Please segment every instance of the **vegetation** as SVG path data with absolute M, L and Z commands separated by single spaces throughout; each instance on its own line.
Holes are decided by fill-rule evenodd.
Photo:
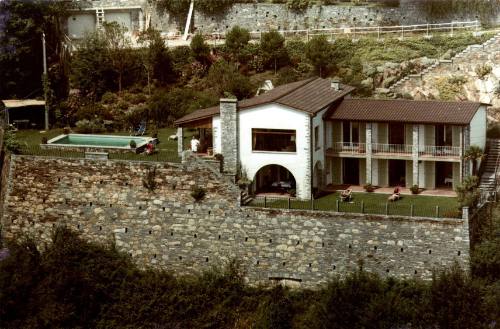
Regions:
M 57 228 L 53 235 L 53 241 L 42 254 L 31 240 L 8 244 L 10 256 L 0 262 L 0 323 L 6 328 L 49 327 L 88 327 L 97 328 L 120 327 L 139 327 L 150 328 L 168 325 L 175 328 L 326 328 L 335 322 L 335 328 L 489 328 L 499 319 L 498 286 L 498 239 L 486 240 L 475 249 L 472 260 L 473 268 L 472 277 L 455 266 L 436 275 L 431 282 L 413 280 L 383 279 L 375 275 L 358 270 L 342 279 L 335 277 L 320 290 L 290 290 L 279 286 L 269 289 L 245 286 L 243 282 L 244 274 L 236 262 L 230 262 L 222 269 L 214 268 L 198 276 L 175 277 L 167 272 L 155 270 L 139 270 L 132 262 L 129 256 L 116 251 L 113 247 L 104 247 L 85 242 L 77 235 L 64 228 Z
M 479 65 L 475 68 L 475 72 L 479 78 L 479 79 L 484 80 L 486 76 L 490 74 L 492 72 L 492 68 L 490 65 L 486 64 L 481 64 L 483 65 Z
M 475 208 L 480 196 L 480 191 L 478 190 L 479 180 L 477 176 L 468 176 L 463 180 L 462 184 L 457 187 L 456 188 L 457 195 L 458 201 L 461 207 L 469 207 L 471 210 Z
M 463 156 L 465 160 L 471 161 L 472 165 L 472 175 L 477 175 L 477 169 L 478 161 L 480 161 L 484 159 L 486 155 L 483 151 L 482 148 L 476 145 L 471 145 L 465 152 Z
M 439 98 L 442 100 L 451 101 L 455 101 L 459 95 L 461 95 L 463 91 L 463 85 L 467 82 L 467 78 L 463 76 L 455 76 L 453 77 L 447 77 L 437 78 L 435 82 L 436 87 L 439 93 Z
M 200 187 L 194 187 L 191 193 L 191 195 L 195 201 L 200 201 L 204 198 L 206 194 L 206 190 L 204 188 Z

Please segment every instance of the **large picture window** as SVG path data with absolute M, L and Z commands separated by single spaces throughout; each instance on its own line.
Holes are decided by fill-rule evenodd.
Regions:
M 265 129 L 252 129 L 252 151 L 263 151 L 286 152 L 296 152 L 296 130 Z

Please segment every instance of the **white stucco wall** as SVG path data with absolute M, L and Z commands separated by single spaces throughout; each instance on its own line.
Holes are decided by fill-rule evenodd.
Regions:
M 222 151 L 221 142 L 221 125 L 220 116 L 215 116 L 213 117 L 212 118 L 212 139 L 214 152 L 215 154 L 219 153 L 219 155 Z
M 267 165 L 274 164 L 280 165 L 288 169 L 295 178 L 297 186 L 297 197 L 306 199 L 310 197 L 309 174 L 310 167 L 309 140 L 309 126 L 310 118 L 308 114 L 277 104 L 267 104 L 256 108 L 241 110 L 239 113 L 239 131 L 240 141 L 239 146 L 240 162 L 250 179 L 255 179 L 255 175 L 259 169 Z M 280 152 L 252 151 L 252 128 L 277 129 L 291 129 L 296 130 L 296 152 Z
M 129 12 L 111 12 L 105 11 L 105 20 L 108 22 L 116 22 L 120 25 L 125 27 L 126 29 L 130 31 L 132 27 L 131 13 Z
M 470 145 L 476 145 L 480 147 L 484 150 L 486 146 L 486 139 L 487 121 L 486 106 L 481 106 L 471 121 L 470 126 Z
M 68 29 L 68 37 L 75 39 L 81 39 L 87 34 L 95 31 L 96 25 L 96 16 L 95 12 L 90 12 L 88 13 L 76 13 L 68 17 L 67 23 Z
M 312 123 L 312 128 L 311 135 L 313 139 L 313 171 L 318 161 L 321 165 L 320 167 L 324 173 L 325 167 L 325 141 L 326 137 L 325 133 L 326 133 L 323 121 L 323 116 L 327 110 L 326 108 L 315 115 L 312 119 L 313 125 Z M 315 133 L 315 127 L 319 127 L 318 140 L 318 146 L 316 149 L 316 144 L 314 139 Z M 318 183 L 316 180 L 316 172 L 313 172 L 313 187 L 318 187 Z

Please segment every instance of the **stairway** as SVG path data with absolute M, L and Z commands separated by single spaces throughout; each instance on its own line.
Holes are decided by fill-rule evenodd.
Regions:
M 247 205 L 252 202 L 253 198 L 250 196 L 246 190 L 243 190 L 241 193 L 241 202 L 240 200 L 241 206 L 243 206 Z
M 494 63 L 498 60 L 497 55 L 500 49 L 500 33 L 498 33 L 481 45 L 470 45 L 462 51 L 449 60 L 438 60 L 418 74 L 411 74 L 404 77 L 388 88 L 392 92 L 401 94 L 413 92 L 416 87 L 423 87 L 435 77 L 451 76 L 459 74 L 470 74 L 474 76 L 473 70 L 477 63 Z
M 500 157 L 500 139 L 489 139 L 488 142 L 488 152 L 485 164 L 484 165 L 484 170 L 481 176 L 479 186 L 480 190 L 484 192 L 496 192 L 496 177 L 498 168 L 497 168 Z

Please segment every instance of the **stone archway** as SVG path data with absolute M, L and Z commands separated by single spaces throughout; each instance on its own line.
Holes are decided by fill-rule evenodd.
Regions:
M 292 196 L 296 195 L 297 184 L 295 178 L 292 173 L 288 169 L 283 166 L 275 164 L 271 164 L 261 167 L 256 173 L 254 179 L 254 187 L 255 193 L 265 193 L 288 194 Z

